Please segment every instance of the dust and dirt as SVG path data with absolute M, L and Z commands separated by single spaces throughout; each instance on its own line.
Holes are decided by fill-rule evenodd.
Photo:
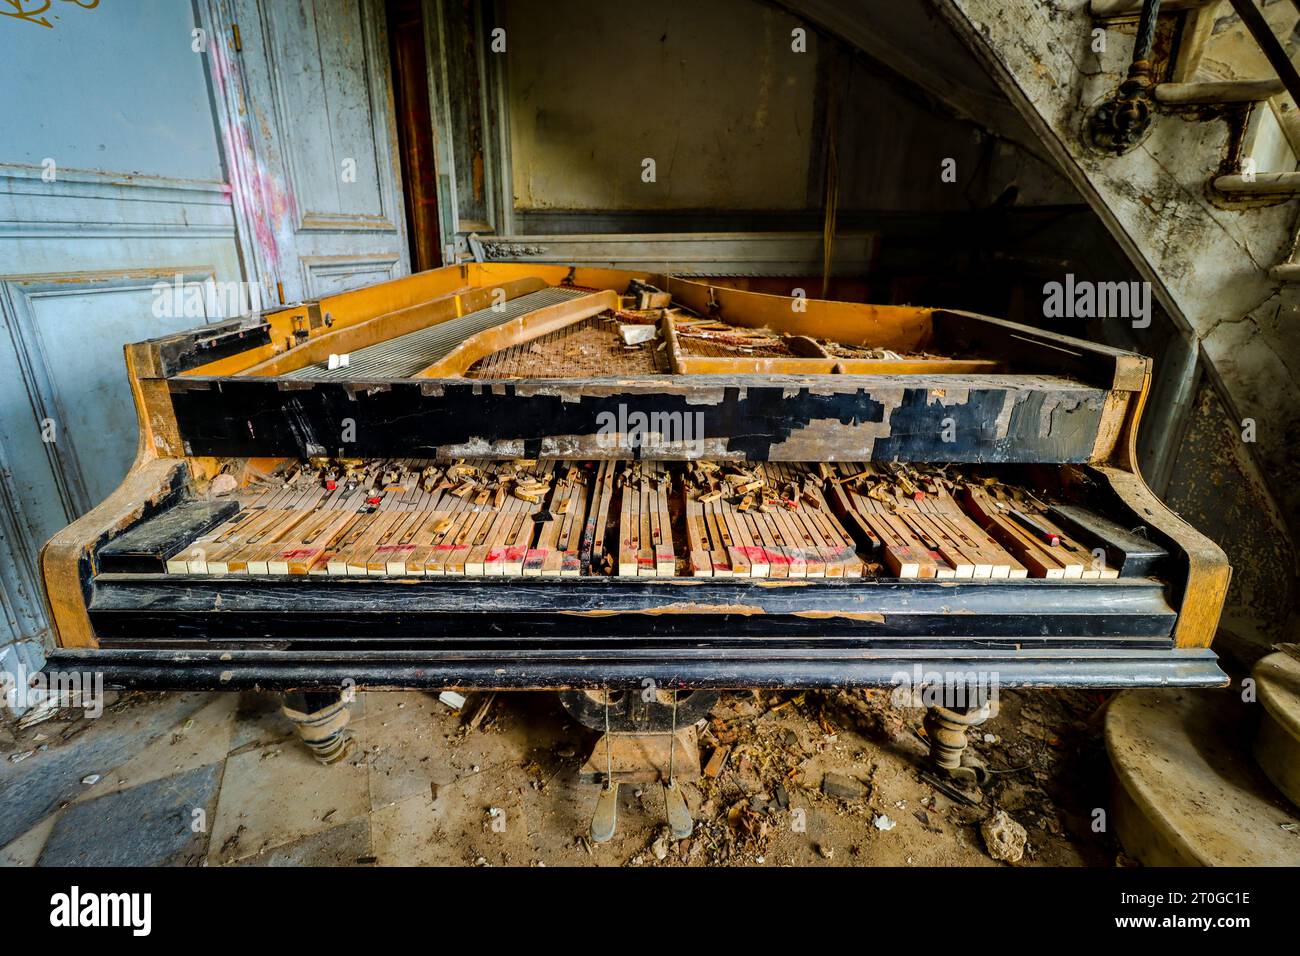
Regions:
M 621 786 L 616 836 L 598 845 L 588 835 L 599 785 L 580 782 L 579 771 L 599 737 L 570 718 L 554 693 L 499 693 L 485 710 L 476 697 L 458 714 L 427 692 L 360 693 L 353 712 L 351 753 L 338 765 L 315 769 L 271 695 L 248 692 L 229 708 L 228 744 L 216 820 L 222 835 L 205 855 L 209 865 L 236 862 L 441 865 L 590 866 L 1114 865 L 1127 862 L 1110 834 L 1097 828 L 1097 809 L 1105 807 L 1108 770 L 1100 733 L 1105 694 L 1073 691 L 1002 691 L 996 714 L 970 732 L 972 747 L 993 773 L 978 805 L 930 775 L 922 709 L 894 707 L 888 689 L 844 692 L 726 692 L 697 727 L 701 774 L 681 785 L 696 826 L 688 840 L 670 837 L 660 784 Z M 104 775 L 151 739 L 167 739 L 174 721 L 187 728 L 200 707 L 217 696 L 124 694 L 109 705 L 106 722 L 62 711 L 27 729 L 8 725 L 0 736 L 0 753 L 10 774 L 66 748 L 93 747 L 95 773 Z M 1023 852 L 1012 865 L 993 859 L 980 828 L 1000 811 L 1026 831 Z M 308 780 L 328 813 L 288 821 Z M 1019 837 L 1018 830 L 999 818 L 988 832 Z M 32 823 L 67 801 L 33 809 Z M 231 832 L 240 845 L 222 848 Z
M 526 750 L 518 765 L 528 782 L 524 791 L 495 798 L 504 805 L 521 798 L 501 813 L 527 820 L 527 841 L 507 840 L 493 830 L 492 808 L 484 806 L 476 828 L 447 827 L 440 835 L 458 844 L 460 860 L 481 865 L 900 865 L 939 866 L 998 865 L 986 848 L 980 825 L 1001 810 L 1027 831 L 1027 844 L 1018 865 L 1111 865 L 1127 863 L 1112 836 L 1096 829 L 1096 809 L 1106 807 L 1107 764 L 1100 737 L 1104 694 L 1063 691 L 1003 692 L 997 714 L 971 732 L 972 746 L 994 773 L 981 802 L 973 805 L 925 780 L 927 747 L 921 709 L 894 708 L 887 690 L 826 693 L 726 693 L 699 726 L 702 773 L 699 780 L 682 785 L 697 825 L 691 838 L 673 841 L 666 826 L 660 785 L 622 786 L 617 836 L 607 844 L 593 845 L 585 834 L 597 786 L 577 784 L 577 770 L 597 739 L 546 702 L 548 695 L 500 695 L 492 714 L 477 731 L 458 730 L 451 751 L 473 761 L 489 738 Z

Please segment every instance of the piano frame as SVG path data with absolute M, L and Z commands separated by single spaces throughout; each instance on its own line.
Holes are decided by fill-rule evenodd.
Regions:
M 1001 686 L 1218 686 L 1227 682 L 1210 648 L 1231 574 L 1223 551 L 1162 504 L 1140 478 L 1133 443 L 1152 375 L 1149 358 L 969 312 L 792 299 L 745 290 L 740 283 L 608 270 L 500 263 L 468 263 L 125 347 L 126 366 L 140 426 L 136 462 L 115 493 L 50 540 L 39 558 L 57 643 L 48 669 L 101 671 L 108 685 L 145 688 L 403 688 L 562 689 L 634 685 L 651 678 L 662 688 L 888 686 L 905 674 L 993 673 Z M 98 549 L 146 520 L 199 493 L 230 457 L 262 460 L 338 454 L 332 440 L 351 419 L 357 435 L 350 457 L 632 457 L 600 439 L 597 417 L 619 408 L 648 415 L 703 411 L 708 459 L 963 462 L 1019 467 L 1066 492 L 1086 487 L 1120 523 L 1141 527 L 1172 555 L 1161 577 L 1092 581 L 813 580 L 776 582 L 703 579 L 266 578 L 99 574 Z M 481 307 L 495 295 L 566 284 L 593 291 L 583 307 L 607 308 L 635 277 L 656 285 L 702 316 L 846 342 L 885 341 L 995 357 L 1006 369 L 934 364 L 863 374 L 861 364 L 803 375 L 797 362 L 735 374 L 726 361 L 695 363 L 688 373 L 625 378 L 483 380 L 443 374 L 394 380 L 318 380 L 289 372 Z M 652 457 L 680 461 L 699 452 L 668 443 Z M 957 441 L 940 440 L 945 419 L 955 424 Z

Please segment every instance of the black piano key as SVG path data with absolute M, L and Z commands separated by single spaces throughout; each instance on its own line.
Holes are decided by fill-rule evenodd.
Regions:
M 1157 544 L 1088 509 L 1070 505 L 1057 505 L 1049 508 L 1048 515 L 1055 523 L 1081 543 L 1091 548 L 1101 547 L 1105 550 L 1110 567 L 1115 568 L 1121 577 L 1140 577 L 1154 574 L 1159 564 L 1168 557 L 1168 552 Z
M 199 537 L 238 512 L 240 503 L 233 499 L 218 501 L 192 501 L 184 502 L 142 523 L 100 549 L 97 557 L 98 573 L 165 573 L 167 560 L 180 552 Z

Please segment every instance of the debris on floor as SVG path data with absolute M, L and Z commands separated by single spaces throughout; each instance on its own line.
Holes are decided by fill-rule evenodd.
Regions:
M 448 690 L 440 693 L 438 698 L 441 702 L 452 710 L 459 712 L 464 708 L 466 701 L 466 697 L 458 692 Z
M 996 860 L 1012 863 L 1019 862 L 1023 857 L 1027 841 L 1027 833 L 1024 827 L 1011 818 L 1005 810 L 998 810 L 981 824 L 981 833 L 990 857 Z
M 687 866 L 708 865 L 996 865 L 1000 859 L 1025 865 L 1114 865 L 1124 859 L 1113 838 L 1090 827 L 1092 808 L 1105 805 L 1106 766 L 1098 729 L 1104 695 L 1069 691 L 1003 692 L 997 713 L 972 736 L 971 747 L 994 773 L 978 805 L 957 800 L 928 769 L 921 708 L 894 708 L 888 690 L 839 692 L 727 692 L 697 726 L 702 775 L 681 787 L 696 824 L 690 838 L 676 840 L 665 826 L 663 789 L 658 783 L 622 788 L 616 838 L 598 846 L 586 838 L 597 789 L 579 782 L 578 772 L 598 736 L 569 719 L 553 693 L 458 694 L 359 693 L 349 731 L 356 740 L 350 757 L 332 767 L 318 767 L 297 741 L 272 695 L 121 695 L 100 722 L 66 710 L 34 727 L 0 726 L 0 791 L 8 792 L 2 810 L 15 822 L 0 845 L 0 862 L 37 863 L 53 826 L 60 859 L 77 858 L 78 840 L 57 822 L 72 806 L 94 800 L 108 812 L 120 801 L 123 815 L 147 811 L 139 801 L 162 800 L 169 787 L 144 788 L 191 772 L 209 817 L 207 833 L 195 841 L 161 847 L 167 860 L 137 859 L 123 847 L 122 862 L 209 865 L 357 864 Z M 54 766 L 65 783 L 44 782 Z

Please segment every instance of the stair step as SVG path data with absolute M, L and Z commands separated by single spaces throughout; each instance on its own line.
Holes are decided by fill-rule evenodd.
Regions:
M 1291 195 L 1300 194 L 1300 170 L 1290 172 L 1257 173 L 1250 182 L 1242 174 L 1233 174 L 1220 176 L 1215 179 L 1213 185 L 1219 192 L 1243 195 Z
M 1158 102 L 1168 105 L 1196 105 L 1253 102 L 1263 101 L 1284 91 L 1284 86 L 1279 79 L 1263 79 L 1183 83 L 1162 83 L 1155 86 L 1155 97 Z
M 1125 691 L 1109 701 L 1104 722 L 1105 746 L 1113 769 L 1108 831 L 1117 837 L 1127 852 L 1145 866 L 1253 866 L 1294 864 L 1296 834 L 1278 825 L 1279 821 L 1300 824 L 1300 811 L 1287 805 L 1252 757 L 1253 725 L 1243 715 L 1240 700 L 1232 693 L 1161 690 Z M 1213 814 L 1203 812 L 1206 805 L 1216 808 Z
M 1094 19 L 1113 19 L 1139 16 L 1142 6 L 1141 0 L 1091 0 L 1090 13 Z M 1212 5 L 1221 0 L 1165 0 L 1161 4 L 1161 12 L 1176 12 L 1196 9 Z

